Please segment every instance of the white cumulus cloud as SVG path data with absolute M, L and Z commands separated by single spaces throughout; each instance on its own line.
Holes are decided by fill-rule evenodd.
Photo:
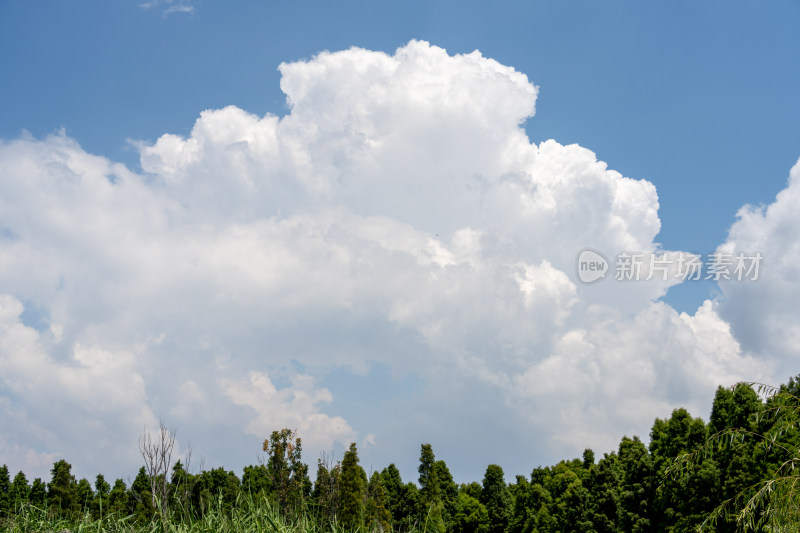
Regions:
M 419 443 L 431 441 L 460 476 L 478 479 L 486 463 L 498 462 L 514 473 L 589 446 L 612 448 L 624 432 L 646 434 L 654 417 L 686 404 L 703 416 L 716 385 L 764 374 L 739 331 L 727 303 L 707 302 L 692 316 L 655 301 L 670 287 L 666 280 L 583 285 L 575 275 L 575 256 L 587 246 L 609 256 L 623 250 L 658 251 L 654 240 L 660 228 L 657 193 L 652 183 L 621 176 L 585 148 L 551 140 L 533 145 L 521 127 L 535 112 L 537 89 L 526 75 L 476 53 L 452 56 L 427 42 L 413 41 L 391 54 L 354 48 L 279 66 L 290 112 L 259 117 L 233 106 L 202 112 L 187 137 L 166 133 L 153 144 L 140 145 L 142 174 L 86 152 L 63 132 L 40 140 L 25 137 L 0 143 L 0 293 L 4 294 L 2 324 L 10 332 L 0 353 L 0 413 L 26 431 L 1 433 L 21 465 L 27 453 L 46 461 L 63 450 L 73 460 L 102 433 L 118 458 L 130 453 L 136 442 L 109 431 L 124 418 L 125 436 L 162 414 L 192 439 L 194 449 L 233 469 L 252 462 L 270 431 L 284 427 L 300 430 L 310 463 L 320 451 L 361 441 L 372 465 L 415 460 Z M 764 226 L 791 216 L 790 209 L 745 212 L 731 233 L 736 246 L 759 244 L 768 253 Z M 368 384 L 374 364 L 389 368 L 394 380 L 413 375 L 422 386 L 398 395 Z M 343 368 L 363 381 L 366 406 L 355 403 L 359 391 L 338 389 L 334 374 Z M 82 421 L 74 429 L 57 422 L 59 414 L 40 406 L 57 401 Z M 777 301 L 769 309 L 777 324 L 788 310 Z M 781 346 L 791 351 L 797 339 L 784 334 Z M 788 264 L 782 281 L 795 289 Z M 507 437 L 499 448 L 492 427 Z

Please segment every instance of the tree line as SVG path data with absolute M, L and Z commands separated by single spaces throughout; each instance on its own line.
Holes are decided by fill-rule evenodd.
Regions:
M 30 484 L 22 471 L 11 479 L 7 466 L 0 467 L 0 521 L 31 506 L 45 507 L 58 516 L 127 516 L 140 523 L 159 518 L 181 520 L 203 515 L 212 507 L 229 513 L 245 496 L 265 498 L 286 517 L 306 516 L 350 530 L 361 528 L 371 531 L 434 531 L 438 533 L 637 532 L 690 532 L 703 523 L 718 532 L 737 532 L 743 524 L 734 509 L 727 511 L 720 504 L 741 501 L 763 490 L 764 481 L 781 476 L 789 464 L 793 469 L 800 440 L 796 416 L 800 394 L 800 376 L 777 389 L 781 393 L 765 397 L 746 384 L 717 389 L 708 423 L 676 408 L 669 418 L 654 420 L 647 446 L 639 437 L 623 437 L 617 449 L 598 459 L 590 448 L 581 457 L 531 469 L 530 475 L 519 475 L 509 484 L 500 465 L 489 464 L 481 481 L 456 484 L 444 460 L 436 458 L 431 444 L 421 444 L 417 481 L 403 480 L 394 463 L 368 476 L 359 461 L 356 443 L 351 444 L 340 461 L 320 457 L 313 482 L 302 458 L 302 439 L 291 429 L 276 430 L 262 443 L 267 460 L 244 468 L 241 477 L 220 467 L 193 473 L 180 461 L 170 463 L 175 432 L 163 426 L 155 439 L 142 439 L 140 446 L 145 464 L 129 486 L 119 478 L 112 485 L 99 473 L 93 483 L 73 477 L 70 464 L 62 459 L 54 463 L 48 483 L 37 477 Z M 751 498 L 751 529 L 767 531 L 770 508 L 769 500 Z

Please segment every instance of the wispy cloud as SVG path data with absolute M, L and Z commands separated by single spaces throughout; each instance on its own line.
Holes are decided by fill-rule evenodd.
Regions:
M 145 10 L 162 10 L 162 17 L 165 18 L 174 13 L 183 13 L 192 16 L 195 14 L 196 10 L 195 6 L 191 0 L 152 0 L 144 2 L 139 2 L 139 7 Z

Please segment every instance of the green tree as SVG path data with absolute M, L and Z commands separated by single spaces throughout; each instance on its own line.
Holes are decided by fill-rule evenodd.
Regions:
M 712 434 L 695 450 L 679 455 L 667 470 L 667 478 L 683 478 L 711 457 L 721 464 L 720 475 L 723 480 L 723 490 L 726 496 L 749 479 L 758 480 L 724 500 L 708 516 L 701 526 L 718 531 L 743 531 L 795 531 L 800 520 L 800 473 L 800 395 L 800 383 L 793 377 L 788 384 L 776 387 L 759 384 L 738 383 L 729 391 L 718 389 L 710 423 Z M 766 406 L 761 403 L 759 395 L 767 395 Z M 723 428 L 726 423 L 739 424 Z
M 139 471 L 131 486 L 128 499 L 129 509 L 129 513 L 135 516 L 136 520 L 140 523 L 147 523 L 152 519 L 155 513 L 155 509 L 153 505 L 153 500 L 151 492 L 151 483 L 143 465 Z
M 556 519 L 550 511 L 556 507 L 552 496 L 546 487 L 551 485 L 552 469 L 548 468 L 537 467 L 532 471 L 530 482 L 521 476 L 517 476 L 517 482 L 514 488 L 514 504 L 512 518 L 509 525 L 509 529 L 512 533 L 551 532 L 559 531 Z
M 387 531 L 391 531 L 391 523 L 392 517 L 386 507 L 386 493 L 382 481 L 381 475 L 377 472 L 373 472 L 368 484 L 367 499 L 365 510 L 366 518 L 365 525 L 369 531 L 381 533 Z
M 581 481 L 581 475 L 584 470 L 579 459 L 570 461 L 562 461 L 553 468 L 547 480 L 547 490 L 552 496 L 553 502 L 550 506 L 550 511 L 558 526 L 558 531 L 571 532 L 593 532 L 593 527 L 590 521 L 590 497 L 588 491 Z
M 95 481 L 95 491 L 94 498 L 92 502 L 92 514 L 97 518 L 109 513 L 109 504 L 108 500 L 111 487 L 102 474 L 97 474 Z
M 182 462 L 179 460 L 173 465 L 169 487 L 169 499 L 171 512 L 176 513 L 185 519 L 190 517 L 192 501 L 192 495 L 195 479 L 196 478 L 187 472 Z M 244 467 L 246 472 L 248 467 Z
M 382 481 L 387 495 L 388 507 L 392 517 L 392 525 L 394 531 L 410 531 L 415 528 L 417 521 L 417 514 L 419 506 L 419 492 L 417 488 L 413 483 L 403 484 L 399 471 L 393 463 L 392 463 L 381 472 Z
M 441 532 L 445 531 L 444 508 L 434 453 L 430 444 L 421 444 L 420 464 L 418 468 L 420 489 L 420 517 L 421 523 L 425 524 L 425 529 L 429 528 Z
M 482 488 L 481 484 L 475 481 L 466 484 L 462 484 L 460 488 L 460 492 L 464 492 L 476 499 L 480 501 L 481 498 Z
M 4 464 L 0 469 L 0 518 L 11 515 L 12 507 L 10 495 L 11 483 L 8 467 Z
M 356 444 L 351 442 L 349 449 L 345 453 L 342 461 L 340 507 L 338 517 L 342 526 L 351 529 L 361 524 L 364 516 L 365 485 L 364 480 L 365 475 L 359 463 Z
M 33 505 L 43 507 L 48 501 L 47 485 L 43 482 L 41 478 L 35 478 L 31 485 L 31 489 L 29 495 L 29 502 Z
M 340 501 L 341 463 L 330 465 L 327 459 L 321 457 L 318 461 L 318 465 L 313 494 L 313 498 L 317 509 L 318 518 L 321 522 L 326 524 L 335 520 Z
M 261 494 L 269 494 L 271 487 L 271 483 L 269 474 L 265 465 L 251 465 L 244 467 L 241 483 L 243 492 L 251 494 L 255 496 Z
M 638 437 L 632 438 L 624 437 L 620 443 L 618 454 L 622 478 L 620 498 L 620 508 L 621 530 L 626 533 L 646 533 L 652 530 L 650 524 L 650 504 L 653 499 L 653 486 L 654 478 L 651 458 L 647 449 Z
M 508 526 L 512 508 L 511 510 L 512 503 L 510 494 L 505 482 L 503 470 L 499 465 L 493 464 L 488 466 L 483 481 L 480 501 L 485 507 L 487 511 L 489 519 L 489 533 L 503 533 Z
M 668 420 L 656 419 L 651 432 L 650 450 L 656 479 L 663 480 L 657 490 L 651 509 L 652 524 L 656 529 L 670 533 L 694 531 L 708 513 L 712 511 L 719 499 L 720 473 L 715 463 L 709 462 L 686 471 L 682 478 L 665 478 L 664 473 L 674 457 L 700 446 L 706 440 L 706 425 L 700 418 L 694 418 L 684 409 L 675 409 Z
M 449 532 L 453 530 L 454 517 L 458 503 L 458 494 L 459 490 L 446 463 L 442 460 L 437 460 L 434 465 L 438 482 L 440 487 L 440 491 L 443 508 L 443 516 L 446 528 Z
M 74 507 L 72 511 L 78 515 L 82 515 L 87 512 L 91 511 L 92 502 L 94 495 L 90 482 L 85 478 L 83 478 L 76 484 Z
M 232 472 L 226 471 L 221 467 L 215 469 L 204 471 L 195 480 L 192 492 L 194 507 L 204 514 L 216 504 L 220 502 L 222 512 L 226 513 L 230 513 L 236 501 L 239 489 L 240 482 L 237 476 Z
M 129 494 L 126 486 L 123 480 L 118 478 L 115 482 L 109 494 L 108 502 L 108 513 L 114 515 L 128 515 L 129 498 Z
M 24 473 L 20 470 L 15 477 L 12 483 L 10 491 L 10 501 L 12 510 L 16 510 L 29 501 L 30 488 L 28 484 L 27 479 Z
M 587 488 L 592 496 L 591 507 L 591 520 L 598 533 L 615 533 L 618 529 L 619 502 L 620 498 L 619 489 L 621 479 L 617 457 L 616 453 L 607 454 L 596 464 L 592 465 Z
M 299 512 L 304 508 L 306 499 L 310 494 L 311 482 L 308 476 L 308 467 L 302 461 L 302 442 L 299 436 L 293 431 L 286 428 L 271 434 L 270 438 L 264 441 L 262 448 L 268 454 L 267 471 L 276 498 L 280 508 L 285 514 L 289 512 Z
M 490 519 L 486 507 L 475 498 L 469 495 L 465 490 L 458 494 L 456 508 L 453 520 L 453 530 L 462 533 L 489 533 Z
M 53 508 L 58 509 L 61 514 L 71 513 L 76 497 L 77 482 L 71 472 L 71 465 L 62 459 L 56 462 L 51 470 L 51 480 L 48 486 L 48 499 L 49 505 Z
M 767 462 L 756 446 L 758 439 L 752 438 L 741 438 L 717 449 L 713 457 L 719 466 L 720 476 L 717 502 L 735 499 L 737 495 L 754 494 L 759 481 L 767 476 Z M 740 383 L 730 388 L 719 387 L 716 392 L 708 425 L 708 437 L 726 434 L 730 428 L 737 428 L 752 436 L 768 432 L 769 424 L 765 425 L 758 423 L 759 415 L 766 407 L 754 389 L 746 384 Z M 735 519 L 721 516 L 714 527 L 722 532 L 734 532 L 737 528 Z M 761 422 L 768 422 L 768 417 L 761 417 Z M 696 448 L 700 448 L 703 444 L 698 444 Z M 692 452 L 688 449 L 681 452 Z

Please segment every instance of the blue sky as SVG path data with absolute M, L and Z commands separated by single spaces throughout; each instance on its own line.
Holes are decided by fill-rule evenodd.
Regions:
M 342 449 L 350 437 L 359 441 L 364 459 L 378 469 L 395 460 L 413 478 L 419 442 L 431 442 L 460 480 L 479 479 L 488 462 L 500 463 L 510 476 L 582 450 L 579 441 L 608 452 L 623 434 L 646 433 L 654 416 L 668 416 L 671 408 L 687 404 L 703 417 L 718 379 L 786 379 L 797 349 L 791 305 L 779 303 L 798 291 L 791 262 L 775 256 L 795 244 L 790 207 L 736 221 L 744 205 L 779 205 L 777 193 L 793 198 L 787 179 L 800 154 L 800 37 L 795 29 L 800 9 L 796 2 L 492 2 L 188 2 L 107 0 L 72 2 L 4 2 L 0 8 L 0 135 L 4 148 L 0 171 L 6 196 L 0 212 L 9 262 L 3 264 L 0 293 L 9 297 L 11 331 L 39 336 L 26 352 L 3 352 L 8 369 L 33 368 L 87 368 L 86 376 L 136 376 L 137 397 L 105 412 L 81 411 L 83 430 L 50 429 L 47 417 L 10 380 L 0 386 L 6 423 L 26 426 L 16 437 L 0 437 L 0 451 L 12 468 L 46 469 L 47 462 L 63 453 L 86 475 L 98 468 L 131 472 L 133 442 L 111 443 L 106 458 L 86 460 L 74 454 L 98 427 L 117 427 L 108 420 L 137 413 L 119 432 L 132 435 L 158 415 L 173 420 L 208 460 L 236 468 L 255 461 L 259 436 L 272 423 L 323 419 L 323 431 L 310 450 Z M 593 225 L 606 204 L 579 203 L 580 187 L 571 190 L 580 209 L 540 221 L 551 243 L 630 243 L 707 254 L 725 243 L 737 251 L 776 250 L 765 258 L 765 283 L 723 287 L 707 282 L 656 288 L 632 285 L 623 296 L 561 286 L 558 252 L 506 250 L 489 278 L 505 291 L 500 266 L 527 264 L 521 285 L 532 320 L 566 312 L 552 338 L 448 307 L 438 300 L 427 307 L 400 301 L 419 271 L 401 267 L 406 244 L 377 239 L 382 231 L 433 235 L 453 257 L 471 237 L 459 229 L 498 232 L 497 247 L 524 241 L 526 226 L 498 220 L 504 210 L 471 219 L 454 200 L 451 220 L 435 216 L 392 203 L 405 178 L 391 175 L 385 188 L 329 182 L 344 196 L 301 198 L 279 186 L 247 210 L 215 210 L 204 191 L 234 205 L 242 199 L 224 185 L 235 165 L 230 150 L 204 153 L 206 167 L 178 167 L 165 133 L 191 139 L 201 112 L 233 106 L 258 117 L 292 115 L 281 80 L 296 88 L 298 129 L 324 123 L 326 101 L 300 93 L 306 79 L 337 107 L 356 109 L 333 76 L 315 79 L 319 53 L 361 49 L 391 56 L 414 40 L 431 45 L 413 53 L 436 55 L 435 46 L 453 57 L 479 50 L 484 71 L 489 60 L 523 74 L 537 89 L 534 113 L 498 110 L 497 127 L 510 132 L 518 119 L 531 143 L 578 144 L 623 176 L 652 183 L 657 194 L 660 232 L 636 231 L 638 207 L 655 205 L 644 184 L 635 199 L 620 197 L 612 207 L 633 229 L 626 235 L 581 229 L 581 213 Z M 359 276 L 345 306 L 287 303 L 264 307 L 227 283 L 238 274 L 213 263 L 198 284 L 224 278 L 218 291 L 174 290 L 175 308 L 147 298 L 130 305 L 122 285 L 145 294 L 157 278 L 172 290 L 181 279 L 137 277 L 116 265 L 126 253 L 150 258 L 141 269 L 189 256 L 158 255 L 182 242 L 208 242 L 184 253 L 202 258 L 228 253 L 259 265 L 260 253 L 226 249 L 235 229 L 264 231 L 254 240 L 269 249 L 285 236 L 262 225 L 277 220 L 286 227 L 347 228 L 337 249 L 368 260 L 384 281 L 365 287 Z M 600 354 L 602 331 L 617 331 L 619 340 L 653 319 L 652 312 L 669 324 L 649 337 L 671 342 L 671 326 L 685 328 L 679 350 L 700 350 L 692 361 L 654 355 L 643 386 L 626 395 L 597 383 L 614 365 L 587 359 L 586 350 L 569 351 L 578 334 Z M 88 222 L 105 225 L 115 213 L 129 213 L 108 226 L 139 229 L 128 252 L 86 254 L 89 273 L 80 274 L 78 248 L 102 249 L 90 227 L 63 222 L 116 195 L 125 197 Z M 89 154 L 105 159 L 84 164 L 133 187 L 95 195 L 58 189 L 65 177 L 43 163 L 58 157 L 89 162 Z M 575 404 L 528 390 L 549 371 L 571 383 L 594 382 L 597 394 Z M 488 85 L 473 127 L 483 128 L 504 101 L 527 103 L 525 84 L 514 77 L 514 88 Z M 325 147 L 353 141 L 345 134 L 374 119 L 376 131 L 402 132 L 406 126 L 373 115 L 340 131 L 332 121 Z M 451 299 L 504 310 L 502 303 L 470 286 L 466 277 L 445 292 Z M 412 170 L 426 176 L 459 175 L 461 152 L 441 149 L 441 160 Z M 209 131 L 237 131 L 248 119 L 221 111 L 208 120 Z M 581 155 L 556 147 L 550 152 L 557 169 L 589 166 Z M 265 395 L 297 416 L 274 420 L 252 404 Z M 337 159 L 309 144 L 307 154 L 318 175 L 339 164 Z M 277 300 L 301 290 L 286 280 L 254 293 Z M 167 219 L 185 217 L 185 232 L 172 234 L 138 211 Z M 326 68 L 348 79 L 364 75 L 336 54 Z M 561 410 L 585 431 L 564 432 L 561 423 L 534 413 Z M 351 244 L 355 237 L 392 249 L 393 262 Z M 213 436 L 241 421 L 241 439 L 232 445 Z M 708 380 L 689 392 L 681 376 L 705 369 Z M 637 402 L 637 393 L 653 402 L 634 416 L 618 406 Z M 48 177 L 25 185 L 22 172 L 32 164 Z M 622 355 L 642 348 L 633 341 L 605 351 Z M 591 407 L 598 402 L 613 414 L 601 424 Z M 36 258 L 50 260 L 53 270 L 37 278 Z M 499 455 L 489 453 L 489 431 L 502 438 Z M 218 304 L 229 318 L 213 317 L 197 309 Z M 416 137 L 454 134 L 445 124 L 440 131 L 421 128 Z M 539 314 L 534 294 L 555 298 Z M 351 286 L 333 274 L 321 287 Z M 763 340 L 773 326 L 788 338 Z M 423 155 L 410 146 L 394 160 Z M 353 53 L 353 65 L 378 59 Z M 431 327 L 432 309 L 448 318 Z M 310 68 L 278 71 L 282 62 Z M 546 428 L 570 437 L 553 441 Z M 341 221 L 326 209 L 344 209 Z M 176 380 L 170 393 L 163 373 Z

